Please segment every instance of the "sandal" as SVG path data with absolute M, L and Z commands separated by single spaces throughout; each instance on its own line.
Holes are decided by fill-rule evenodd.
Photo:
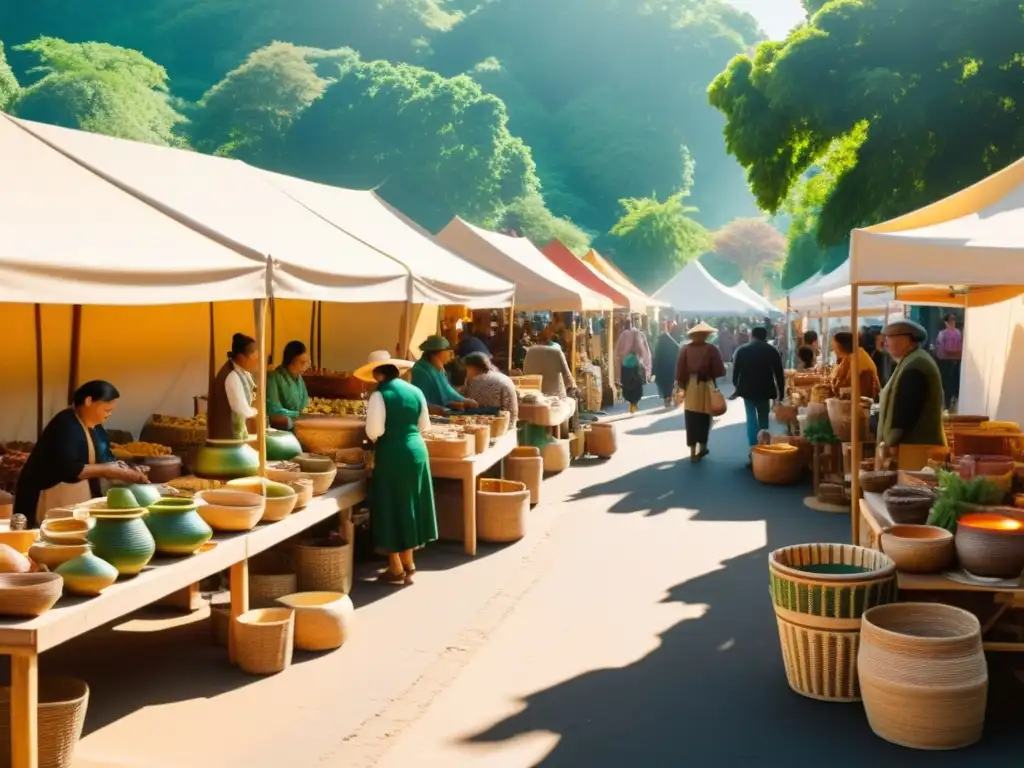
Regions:
M 397 584 L 402 584 L 406 583 L 406 573 L 403 571 L 398 573 L 392 572 L 389 567 L 378 575 L 377 580 L 384 583 Z

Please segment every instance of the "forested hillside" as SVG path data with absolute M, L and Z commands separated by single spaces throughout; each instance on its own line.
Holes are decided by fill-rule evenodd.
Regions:
M 727 154 L 721 133 L 726 119 L 707 102 L 707 86 L 735 55 L 749 51 L 763 38 L 753 20 L 720 0 L 233 0 L 38 0 L 0 5 L 0 34 L 10 69 L 0 51 L 0 106 L 20 116 L 134 139 L 232 156 L 269 168 L 348 187 L 372 188 L 422 224 L 436 231 L 455 213 L 483 225 L 515 229 L 541 241 L 557 235 L 579 252 L 593 241 L 617 256 L 636 279 L 651 288 L 711 241 L 705 230 L 758 212 L 739 163 Z M 688 253 L 631 248 L 666 227 Z

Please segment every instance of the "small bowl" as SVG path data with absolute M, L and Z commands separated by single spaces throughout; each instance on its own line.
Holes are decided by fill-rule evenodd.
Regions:
M 319 472 L 303 472 L 302 476 L 312 481 L 313 485 L 313 496 L 319 496 L 325 494 L 332 486 L 337 476 L 338 471 L 336 467 L 332 467 L 331 471 Z
M 45 520 L 41 523 L 40 532 L 42 540 L 53 544 L 72 544 L 88 535 L 90 528 L 89 521 L 69 517 Z
M 29 549 L 28 556 L 38 565 L 47 567 L 51 572 L 64 563 L 79 556 L 83 555 L 90 551 L 91 546 L 84 538 L 78 544 L 69 544 L 65 543 L 57 544 L 44 541 L 37 542 Z
M 39 537 L 39 529 L 30 529 L 28 530 L 0 530 L 0 544 L 4 544 L 10 547 L 22 555 L 27 555 L 30 549 Z
M 307 453 L 303 453 L 295 457 L 292 461 L 298 464 L 302 472 L 311 474 L 328 472 L 335 468 L 336 465 L 333 459 L 320 455 Z
M 946 530 L 935 526 L 921 525 L 895 525 L 883 531 L 881 538 L 882 551 L 896 563 L 897 570 L 908 573 L 937 573 L 949 568 L 955 560 L 955 548 L 953 534 Z
M 265 498 L 254 494 L 238 491 L 218 490 L 199 492 L 194 498 L 200 502 L 197 511 L 204 521 L 214 530 L 231 532 L 248 531 L 255 527 L 262 517 L 265 509 Z

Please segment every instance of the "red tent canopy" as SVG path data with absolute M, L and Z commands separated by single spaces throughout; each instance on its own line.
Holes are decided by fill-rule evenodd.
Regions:
M 569 276 L 591 290 L 610 299 L 619 307 L 627 309 L 631 306 L 629 298 L 613 284 L 572 253 L 567 247 L 558 240 L 554 240 L 540 250 L 551 262 Z

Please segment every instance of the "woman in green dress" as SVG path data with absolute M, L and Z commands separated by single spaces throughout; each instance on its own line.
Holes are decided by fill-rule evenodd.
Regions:
M 367 401 L 366 424 L 367 437 L 376 444 L 371 489 L 371 528 L 375 548 L 388 553 L 388 568 L 379 576 L 382 581 L 395 584 L 411 584 L 416 569 L 412 552 L 437 538 L 438 533 L 428 453 L 422 435 L 431 428 L 426 400 L 421 390 L 400 379 L 401 374 L 412 367 L 412 363 L 392 358 L 385 350 L 370 354 L 369 362 L 354 373 L 357 378 L 378 385 Z
M 309 367 L 310 360 L 306 347 L 301 341 L 293 340 L 288 342 L 284 348 L 281 365 L 267 375 L 267 412 L 270 418 L 270 425 L 277 429 L 291 430 L 294 426 L 294 421 L 309 404 L 309 396 L 302 376 Z

